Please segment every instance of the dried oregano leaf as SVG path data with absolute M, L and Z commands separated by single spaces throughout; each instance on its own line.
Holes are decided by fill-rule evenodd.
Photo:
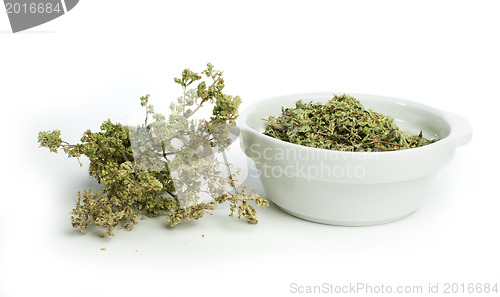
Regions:
M 296 144 L 317 148 L 341 151 L 370 152 L 402 150 L 427 145 L 440 139 L 434 139 L 430 140 L 422 137 L 422 132 L 418 135 L 412 136 L 405 132 L 401 131 L 392 118 L 374 111 L 365 109 L 356 98 L 344 94 L 340 96 L 335 95 L 331 100 L 324 104 L 311 102 L 306 103 L 299 99 L 294 108 L 282 108 L 282 114 L 277 117 L 270 116 L 266 121 L 266 128 L 264 134 L 285 141 Z

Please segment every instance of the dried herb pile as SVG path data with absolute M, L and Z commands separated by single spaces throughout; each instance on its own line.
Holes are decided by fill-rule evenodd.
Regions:
M 238 218 L 246 218 L 249 223 L 257 223 L 256 211 L 252 204 L 265 207 L 269 204 L 248 185 L 237 182 L 238 169 L 224 160 L 217 160 L 217 154 L 227 149 L 231 143 L 231 129 L 234 128 L 241 100 L 239 96 L 230 96 L 222 92 L 225 85 L 221 71 L 215 70 L 209 62 L 201 75 L 188 69 L 184 70 L 180 78 L 173 80 L 182 87 L 183 93 L 170 107 L 171 111 L 168 117 L 156 112 L 149 102 L 149 95 L 141 97 L 141 104 L 145 109 L 145 123 L 135 127 L 127 126 L 107 120 L 100 127 L 101 131 L 95 132 L 88 130 L 84 132 L 80 143 L 71 144 L 61 139 L 61 130 L 45 131 L 40 132 L 38 138 L 39 144 L 53 152 L 61 150 L 69 156 L 78 158 L 83 155 L 90 159 L 89 174 L 105 187 L 99 191 L 91 189 L 78 193 L 75 208 L 70 212 L 72 225 L 84 232 L 92 225 L 103 228 L 106 235 L 113 235 L 113 230 L 117 227 L 132 228 L 137 222 L 138 216 L 147 215 L 151 216 L 164 215 L 168 223 L 173 226 L 185 220 L 199 219 L 216 208 L 218 204 L 226 203 L 230 205 L 230 216 L 236 214 Z M 208 119 L 196 119 L 192 116 L 200 109 L 212 107 L 212 116 Z
M 413 136 L 400 130 L 391 117 L 364 108 L 356 98 L 344 94 L 340 96 L 335 95 L 331 100 L 324 104 L 318 103 L 298 101 L 295 108 L 282 108 L 282 114 L 278 117 L 270 116 L 266 121 L 267 125 L 264 134 L 285 141 L 296 144 L 317 148 L 341 151 L 368 152 L 391 151 L 420 147 L 434 142 L 439 139 L 430 140 L 422 137 L 422 133 Z

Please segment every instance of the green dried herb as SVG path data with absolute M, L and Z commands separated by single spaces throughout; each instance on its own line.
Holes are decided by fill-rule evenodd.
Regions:
M 101 132 L 85 131 L 79 144 L 69 144 L 60 138 L 61 134 L 59 130 L 39 132 L 38 140 L 41 145 L 56 153 L 60 148 L 70 157 L 86 156 L 90 159 L 89 174 L 105 185 L 102 191 L 87 190 L 78 193 L 76 205 L 70 214 L 73 227 L 78 228 L 85 233 L 90 225 L 105 228 L 105 234 L 113 236 L 113 230 L 119 226 L 131 229 L 137 223 L 137 216 L 148 215 L 152 217 L 163 214 L 172 227 L 185 220 L 199 219 L 222 203 L 230 203 L 230 217 L 236 213 L 239 218 L 245 217 L 249 223 L 257 223 L 256 211 L 251 202 L 259 206 L 267 206 L 268 202 L 247 185 L 238 183 L 234 177 L 239 171 L 225 161 L 221 161 L 216 158 L 216 153 L 225 151 L 231 143 L 231 132 L 234 127 L 241 101 L 239 96 L 235 97 L 221 93 L 225 85 L 221 71 L 214 70 L 210 62 L 202 73 L 206 78 L 188 69 L 183 70 L 181 77 L 173 80 L 183 88 L 183 95 L 170 105 L 171 112 L 168 117 L 155 112 L 154 108 L 149 102 L 149 95 L 141 97 L 141 104 L 146 110 L 145 123 L 136 127 L 127 126 L 107 120 L 101 126 Z M 212 107 L 212 117 L 208 119 L 194 119 L 193 115 L 203 107 Z M 187 89 L 196 82 L 195 87 Z
M 435 139 L 430 140 L 423 137 L 421 131 L 419 135 L 411 136 L 407 132 L 402 132 L 391 117 L 364 108 L 360 102 L 353 97 L 344 94 L 340 96 L 334 95 L 333 99 L 324 104 L 311 102 L 306 104 L 301 100 L 296 103 L 296 108 L 282 108 L 282 114 L 278 117 L 270 116 L 266 121 L 267 125 L 264 134 L 285 141 L 296 144 L 317 148 L 342 151 L 371 152 L 400 150 L 423 146 L 439 140 Z

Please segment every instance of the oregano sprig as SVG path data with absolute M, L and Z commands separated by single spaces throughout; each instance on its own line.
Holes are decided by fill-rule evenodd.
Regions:
M 185 220 L 199 219 L 216 208 L 218 204 L 229 203 L 232 217 L 236 214 L 238 218 L 246 218 L 249 223 L 257 223 L 256 211 L 252 204 L 265 207 L 269 204 L 249 186 L 237 182 L 235 177 L 239 171 L 231 164 L 219 160 L 217 154 L 226 151 L 236 134 L 235 124 L 241 99 L 223 93 L 224 83 L 222 72 L 214 69 L 213 65 L 209 63 L 201 75 L 188 69 L 183 70 L 180 78 L 175 78 L 174 82 L 182 87 L 183 95 L 170 105 L 170 115 L 167 117 L 155 111 L 154 106 L 149 103 L 150 95 L 141 96 L 140 103 L 145 109 L 145 122 L 137 126 L 127 126 L 107 120 L 101 126 L 99 132 L 85 131 L 78 144 L 70 144 L 62 140 L 60 130 L 39 132 L 38 140 L 41 147 L 47 147 L 52 153 L 61 149 L 70 157 L 79 157 L 84 155 L 90 159 L 89 174 L 105 186 L 101 191 L 87 190 L 78 193 L 75 208 L 70 212 L 72 225 L 85 233 L 91 225 L 104 228 L 107 235 L 113 235 L 114 228 L 121 227 L 132 229 L 139 215 L 147 215 L 151 216 L 164 215 L 170 225 L 174 226 Z M 212 116 L 208 119 L 195 119 L 194 115 L 203 107 L 212 107 Z

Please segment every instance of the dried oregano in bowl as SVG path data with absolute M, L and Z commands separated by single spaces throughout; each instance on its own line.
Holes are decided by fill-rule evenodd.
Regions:
M 356 98 L 344 94 L 340 96 L 334 95 L 332 99 L 324 104 L 311 102 L 307 103 L 299 100 L 294 108 L 282 108 L 282 114 L 277 117 L 271 116 L 267 119 L 264 134 L 291 143 L 317 148 L 341 151 L 366 152 L 392 151 L 420 147 L 438 141 L 438 139 L 430 140 L 422 137 L 422 132 L 418 135 L 411 135 L 400 130 L 391 117 L 365 108 Z
M 99 132 L 86 131 L 83 135 L 80 143 L 72 144 L 62 140 L 60 130 L 46 131 L 40 132 L 38 137 L 39 145 L 56 153 L 60 148 L 70 157 L 78 157 L 85 155 L 90 161 L 89 174 L 105 187 L 99 191 L 90 189 L 78 194 L 75 207 L 71 212 L 72 225 L 85 233 L 90 225 L 104 228 L 105 234 L 112 235 L 115 228 L 120 226 L 130 229 L 137 223 L 137 218 L 144 215 L 153 216 L 164 215 L 168 223 L 173 226 L 183 221 L 194 219 L 199 219 L 216 208 L 218 204 L 230 203 L 230 216 L 236 214 L 238 218 L 246 218 L 249 223 L 257 223 L 256 211 L 252 204 L 267 206 L 267 202 L 250 187 L 236 181 L 238 169 L 227 162 L 225 155 L 223 160 L 218 159 L 219 153 L 223 154 L 235 137 L 235 124 L 241 99 L 221 92 L 225 86 L 221 71 L 214 70 L 211 63 L 200 75 L 188 69 L 183 70 L 181 77 L 173 80 L 183 88 L 183 93 L 170 107 L 171 111 L 168 117 L 156 112 L 149 102 L 149 94 L 141 98 L 141 104 L 145 109 L 145 122 L 137 127 L 126 126 L 107 120 L 101 126 Z M 212 116 L 208 119 L 197 119 L 193 117 L 200 109 L 212 107 Z

